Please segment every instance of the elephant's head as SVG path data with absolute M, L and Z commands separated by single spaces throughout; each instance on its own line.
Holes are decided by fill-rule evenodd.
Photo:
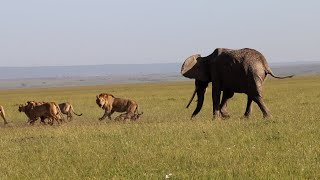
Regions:
M 186 59 L 183 64 L 181 69 L 181 73 L 183 76 L 188 78 L 200 80 L 204 82 L 208 82 L 209 80 L 208 67 L 208 63 L 207 58 L 202 57 L 198 54 L 194 55 L 193 55 Z
M 204 99 L 204 95 L 209 82 L 210 82 L 210 77 L 209 73 L 208 60 L 204 58 L 197 54 L 197 55 L 190 56 L 190 57 L 186 59 L 182 66 L 181 70 L 181 74 L 185 77 L 193 79 L 195 79 L 195 89 L 193 94 L 187 106 L 187 108 L 188 108 L 194 98 L 194 97 L 196 93 L 198 98 L 197 105 L 197 106 L 192 115 L 192 117 L 196 116 L 200 111 L 203 105 Z

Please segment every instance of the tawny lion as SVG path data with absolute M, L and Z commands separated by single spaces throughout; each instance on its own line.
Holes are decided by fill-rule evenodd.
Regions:
M 39 105 L 41 105 L 47 102 L 28 101 L 26 101 L 28 102 L 24 104 L 20 104 L 18 109 L 20 113 L 21 112 L 24 112 L 28 118 L 27 123 L 32 124 L 33 126 L 34 122 L 38 119 L 38 117 L 33 121 L 32 122 L 30 113 L 32 105 L 34 106 Z M 45 119 L 48 117 L 41 116 L 40 119 L 40 123 L 46 124 Z M 51 119 L 47 119 L 49 120 L 49 125 L 51 120 Z M 28 104 L 32 104 L 30 105 L 28 107 Z
M 78 116 L 82 116 L 82 112 L 81 114 L 77 114 L 74 110 L 72 105 L 68 102 L 64 102 L 66 103 L 62 103 L 58 104 L 60 109 L 63 114 L 67 115 L 67 121 L 69 118 L 69 121 L 71 121 L 73 117 L 72 118 L 72 113 Z
M 139 118 L 142 113 L 140 115 L 138 112 L 138 104 L 134 101 L 127 99 L 117 98 L 115 97 L 111 94 L 106 93 L 102 93 L 96 96 L 96 102 L 99 107 L 105 110 L 105 111 L 104 115 L 98 120 L 102 120 L 108 117 L 111 121 L 111 115 L 115 112 L 125 112 L 117 117 L 116 119 L 124 119 L 122 120 L 129 119 L 136 120 Z
M 39 102 L 29 101 L 24 105 L 20 105 L 18 110 L 25 113 L 29 119 L 28 123 L 32 124 L 39 118 L 41 118 L 41 122 L 45 123 L 43 119 L 48 118 L 51 125 L 53 125 L 54 120 L 55 121 L 59 124 L 60 124 L 60 121 L 64 121 L 61 111 L 59 107 L 56 103 L 52 102 Z
M 8 125 L 8 123 L 5 117 L 5 113 L 4 109 L 0 104 L 0 114 L 4 121 L 5 126 L 7 123 Z

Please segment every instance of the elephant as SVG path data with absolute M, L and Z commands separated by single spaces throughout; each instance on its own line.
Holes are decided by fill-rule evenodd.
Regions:
M 204 100 L 204 95 L 209 83 L 212 82 L 212 91 L 213 115 L 215 119 L 231 117 L 227 111 L 227 102 L 233 97 L 234 93 L 245 93 L 247 96 L 247 104 L 244 116 L 245 118 L 249 118 L 251 111 L 251 105 L 253 100 L 256 104 L 257 103 L 263 114 L 264 119 L 265 118 L 271 117 L 270 111 L 266 106 L 263 100 L 262 93 L 262 85 L 268 74 L 275 78 L 281 79 L 294 77 L 293 75 L 282 77 L 274 75 L 267 63 L 266 58 L 261 53 L 254 49 L 246 48 L 234 50 L 235 49 L 216 48 L 213 53 L 205 57 L 202 57 L 198 54 L 191 56 L 185 60 L 181 68 L 181 74 L 185 77 L 192 79 L 195 79 L 195 90 L 187 106 L 187 109 L 193 100 L 196 93 L 198 98 L 198 99 L 196 108 L 192 114 L 191 119 L 197 115 L 201 110 Z M 221 93 L 223 92 L 222 98 L 220 103 Z

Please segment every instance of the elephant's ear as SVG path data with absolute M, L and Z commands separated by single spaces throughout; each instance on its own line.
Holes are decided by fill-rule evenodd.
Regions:
M 207 69 L 208 67 L 206 63 L 199 54 L 197 54 L 189 57 L 185 60 L 181 68 L 181 74 L 185 77 L 193 79 L 197 79 L 202 81 L 207 82 L 209 81 L 209 75 Z

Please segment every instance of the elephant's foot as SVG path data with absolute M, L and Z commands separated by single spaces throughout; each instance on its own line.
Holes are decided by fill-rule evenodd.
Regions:
M 269 114 L 264 114 L 263 117 L 265 119 L 272 119 L 272 115 L 268 113 Z
M 251 114 L 251 109 L 250 111 L 246 110 L 246 111 L 242 117 L 240 118 L 243 119 L 249 119 Z
M 221 111 L 220 113 L 222 118 L 226 119 L 229 118 L 230 118 L 230 114 L 229 113 L 225 111 Z
M 215 111 L 213 114 L 213 119 L 216 120 L 221 120 L 222 115 L 221 115 L 220 111 Z
M 243 119 L 246 120 L 250 118 L 250 116 L 245 114 L 246 115 L 244 115 L 239 119 Z

